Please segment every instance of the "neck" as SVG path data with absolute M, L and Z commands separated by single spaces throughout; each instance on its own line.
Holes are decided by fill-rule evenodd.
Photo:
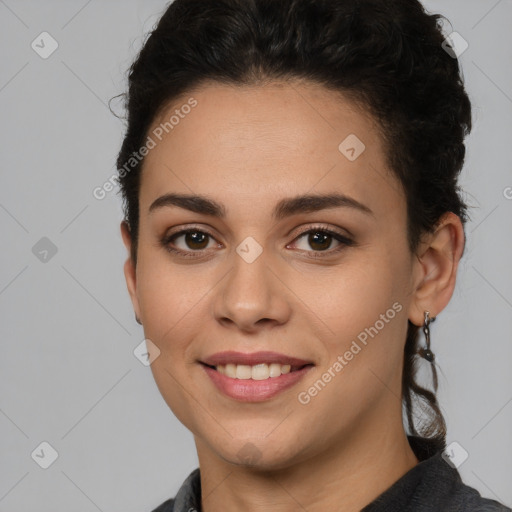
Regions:
M 242 510 L 249 512 L 266 512 L 270 509 L 279 512 L 295 512 L 298 508 L 313 512 L 331 510 L 342 512 L 358 512 L 372 501 L 416 465 L 418 461 L 408 442 L 403 426 L 384 422 L 376 423 L 365 420 L 360 427 L 353 429 L 352 433 L 313 456 L 285 468 L 271 471 L 231 464 L 215 455 L 200 439 L 195 438 L 200 465 L 203 512 L 212 512 L 220 510 L 231 512 Z

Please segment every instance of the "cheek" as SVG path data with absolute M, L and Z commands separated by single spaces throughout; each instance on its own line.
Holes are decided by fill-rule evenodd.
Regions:
M 155 253 L 148 250 L 147 255 L 141 251 L 137 276 L 137 292 L 141 313 L 144 319 L 144 328 L 146 337 L 153 340 L 163 353 L 179 351 L 186 338 L 179 333 L 191 328 L 191 317 L 196 318 L 205 302 L 201 300 L 211 287 L 211 283 L 199 278 L 194 277 L 194 273 L 191 267 L 172 265 L 166 254 Z
M 192 276 L 186 266 L 180 267 L 170 264 L 165 255 L 159 256 L 148 252 L 147 256 L 141 255 L 139 261 L 137 292 L 142 315 L 144 319 L 144 336 L 156 345 L 160 351 L 158 356 L 150 366 L 155 382 L 164 400 L 179 420 L 194 431 L 194 401 L 190 399 L 189 365 L 192 361 L 188 354 L 191 339 L 196 338 L 203 329 L 202 323 L 206 318 L 206 295 L 211 284 Z
M 380 251 L 368 251 L 358 253 L 338 266 L 330 268 L 328 272 L 313 276 L 307 276 L 303 274 L 302 278 L 294 284 L 294 289 L 326 325 L 326 333 L 334 334 L 343 333 L 343 338 L 352 337 L 365 328 L 374 324 L 379 318 L 383 314 L 392 307 L 395 302 L 401 302 L 404 294 L 404 287 L 402 283 L 406 283 L 406 278 L 403 268 L 396 257 L 384 254 Z
M 385 248 L 389 245 L 362 252 L 344 266 L 337 267 L 337 271 L 321 287 L 318 280 L 308 291 L 305 286 L 300 293 L 307 297 L 316 297 L 311 308 L 318 314 L 329 329 L 324 329 L 325 336 L 321 336 L 327 354 L 326 367 L 330 367 L 342 357 L 343 370 L 338 369 L 337 374 L 347 376 L 343 380 L 343 394 L 351 387 L 355 393 L 351 396 L 358 396 L 362 388 L 377 380 L 376 375 L 386 382 L 391 382 L 401 368 L 407 323 L 407 291 L 406 287 L 408 267 L 407 258 L 408 252 L 400 250 L 400 245 L 397 241 L 394 252 Z
M 404 344 L 407 322 L 406 308 L 391 265 L 385 264 L 378 266 L 361 260 L 361 267 L 339 275 L 336 284 L 331 284 L 329 293 L 319 297 L 314 307 L 329 327 L 325 336 L 319 336 L 325 352 L 321 370 L 304 384 L 302 398 L 312 400 L 305 409 L 319 422 L 331 423 L 333 403 L 343 416 L 339 421 L 349 423 L 376 405 L 383 396 L 391 392 L 399 396 Z

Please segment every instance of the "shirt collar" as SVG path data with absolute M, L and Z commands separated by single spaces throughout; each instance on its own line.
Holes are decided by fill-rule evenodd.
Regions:
M 412 506 L 415 510 L 427 512 L 432 511 L 444 510 L 443 505 L 449 503 L 453 497 L 455 489 L 462 487 L 463 483 L 457 469 L 447 462 L 444 456 L 444 449 L 437 449 L 434 441 L 416 436 L 408 436 L 409 443 L 419 462 L 369 504 L 363 508 L 360 512 L 389 512 L 410 510 Z
M 201 492 L 200 469 L 196 468 L 188 476 L 178 491 L 175 497 L 172 512 L 201 512 Z

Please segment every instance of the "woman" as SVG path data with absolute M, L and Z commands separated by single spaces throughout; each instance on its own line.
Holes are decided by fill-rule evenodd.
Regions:
M 238 510 L 379 511 L 402 510 L 512 510 L 464 485 L 446 449 L 446 426 L 436 399 L 435 357 L 430 348 L 430 323 L 444 310 L 452 295 L 465 241 L 466 208 L 456 182 L 465 156 L 464 138 L 471 128 L 471 107 L 460 76 L 458 62 L 447 52 L 437 15 L 428 15 L 418 2 L 409 0 L 175 0 L 167 9 L 131 67 L 127 99 L 128 127 L 117 162 L 126 215 L 120 229 L 129 257 L 123 269 L 137 319 L 144 327 L 152 372 L 165 402 L 194 436 L 199 462 L 175 497 L 156 508 L 154 512 Z M 415 382 L 420 360 L 433 368 L 434 393 Z M 402 419 L 402 403 L 406 410 L 407 430 Z

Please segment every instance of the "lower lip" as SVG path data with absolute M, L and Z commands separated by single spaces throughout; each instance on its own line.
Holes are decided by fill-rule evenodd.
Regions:
M 313 366 L 307 366 L 295 371 L 284 374 L 278 377 L 271 377 L 264 380 L 242 379 L 231 378 L 206 365 L 200 364 L 204 369 L 217 388 L 223 393 L 229 397 L 242 402 L 260 402 L 270 399 L 285 390 L 291 387 L 301 380 L 305 375 Z

